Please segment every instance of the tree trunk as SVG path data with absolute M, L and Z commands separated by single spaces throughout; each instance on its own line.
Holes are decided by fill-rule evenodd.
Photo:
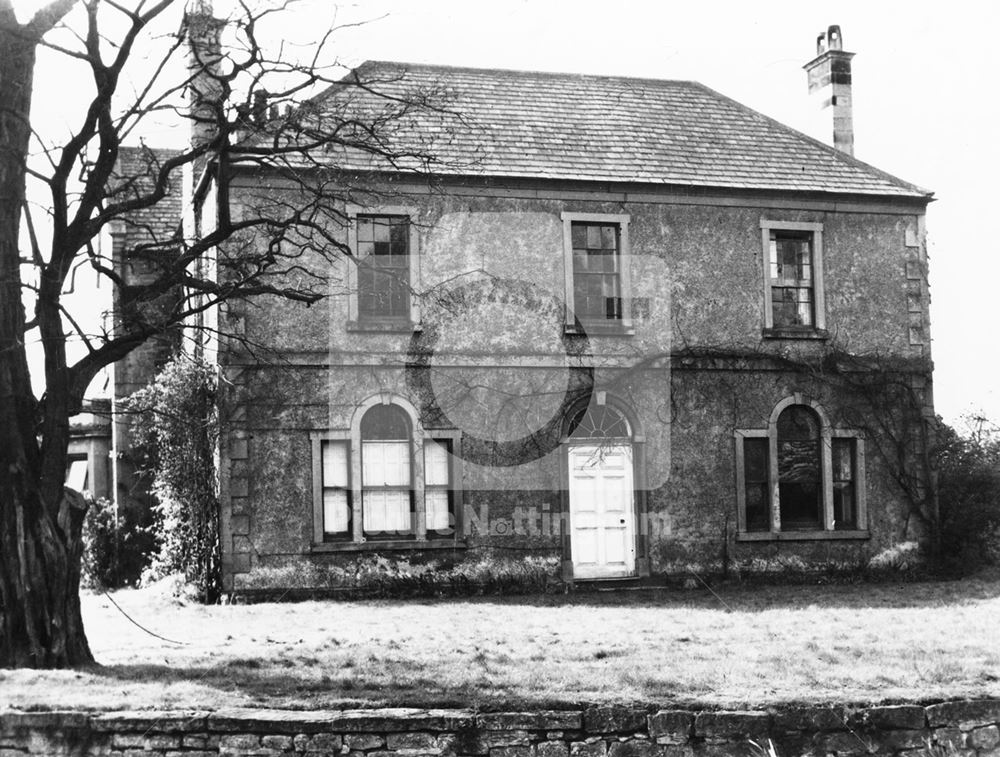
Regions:
M 93 662 L 82 623 L 79 600 L 81 534 L 86 505 L 81 496 L 61 487 L 68 446 L 68 396 L 64 381 L 51 382 L 53 376 L 66 379 L 64 344 L 45 344 L 47 382 L 50 394 L 41 407 L 33 395 L 25 350 L 25 321 L 20 273 L 19 226 L 25 187 L 25 163 L 28 150 L 30 105 L 36 41 L 21 33 L 7 2 L 0 2 L 0 667 L 65 667 Z M 61 333 L 61 325 L 51 324 L 48 333 Z M 40 441 L 39 434 L 50 434 Z

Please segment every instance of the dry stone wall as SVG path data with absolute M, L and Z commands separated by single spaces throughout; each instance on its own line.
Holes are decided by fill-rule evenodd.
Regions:
M 904 705 L 863 708 L 783 708 L 764 711 L 704 711 L 613 706 L 569 710 L 478 713 L 462 710 L 387 709 L 344 711 L 239 710 L 207 712 L 119 712 L 104 714 L 69 712 L 0 712 L 0 757 L 74 757 L 85 755 L 125 757 L 272 757 L 297 755 L 359 757 L 709 757 L 725 755 L 760 755 L 770 739 L 779 757 L 843 755 L 960 755 L 964 757 L 1000 757 L 1000 700 L 967 700 L 929 705 Z

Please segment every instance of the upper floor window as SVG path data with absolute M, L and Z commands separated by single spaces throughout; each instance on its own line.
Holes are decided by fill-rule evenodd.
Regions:
M 761 224 L 765 269 L 765 327 L 771 336 L 790 337 L 813 334 L 825 328 L 825 318 L 822 279 L 822 224 L 806 222 L 790 222 L 761 220 Z
M 767 429 L 746 429 L 736 431 L 738 522 L 742 538 L 829 538 L 833 536 L 865 536 L 864 467 L 864 444 L 860 433 L 854 430 L 833 428 L 825 418 L 821 408 L 798 395 L 782 402 L 775 408 Z
M 403 216 L 358 215 L 356 221 L 357 226 L 358 288 L 358 311 L 360 319 L 396 318 L 409 319 L 410 289 L 409 217 Z
M 629 216 L 612 214 L 563 213 L 566 284 L 566 329 L 600 332 L 629 332 L 631 328 L 628 229 Z
M 364 330 L 408 330 L 419 322 L 418 302 L 414 294 L 417 284 L 416 258 L 419 236 L 414 232 L 412 220 L 416 210 L 404 207 L 389 207 L 369 209 L 349 205 L 348 243 L 354 259 L 348 268 L 347 283 L 349 294 L 349 328 Z

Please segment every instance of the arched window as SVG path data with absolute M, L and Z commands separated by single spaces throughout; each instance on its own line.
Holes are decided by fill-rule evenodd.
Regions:
M 820 421 L 815 411 L 805 405 L 791 405 L 783 410 L 777 419 L 777 451 L 780 517 L 783 530 L 819 529 L 822 523 L 822 496 L 821 453 L 820 449 L 821 433 Z
M 798 394 L 781 402 L 774 408 L 767 429 L 736 430 L 739 532 L 748 540 L 775 538 L 780 534 L 792 534 L 789 538 L 835 538 L 834 531 L 844 538 L 863 538 L 866 534 L 864 450 L 863 435 L 856 430 L 832 428 L 821 407 Z
M 388 545 L 405 542 L 461 540 L 462 470 L 460 452 L 461 432 L 456 429 L 422 427 L 416 407 L 406 399 L 379 393 L 364 400 L 353 413 L 349 428 L 312 432 L 314 471 L 314 547 L 322 543 L 333 551 L 337 542 L 349 544 L 381 539 Z
M 396 405 L 377 404 L 370 408 L 361 419 L 362 493 L 362 519 L 365 536 L 399 536 L 413 533 L 412 451 L 410 422 L 405 412 Z

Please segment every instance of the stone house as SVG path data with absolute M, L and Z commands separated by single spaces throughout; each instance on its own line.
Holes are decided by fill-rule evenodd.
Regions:
M 373 93 L 350 82 L 376 82 L 379 96 L 404 100 L 416 89 L 444 93 L 446 107 L 408 112 L 393 133 L 396 146 L 434 154 L 431 165 L 384 164 L 348 150 L 328 157 L 352 195 L 329 221 L 328 235 L 344 252 L 329 272 L 330 298 L 312 309 L 267 297 L 215 313 L 220 331 L 242 336 L 210 345 L 225 391 L 219 456 L 224 583 L 228 591 L 309 587 L 373 554 L 409 562 L 461 563 L 489 552 L 512 560 L 545 557 L 563 580 L 623 578 L 780 565 L 859 565 L 898 542 L 920 536 L 907 493 L 858 393 L 820 368 L 846 359 L 891 360 L 924 413 L 932 412 L 924 216 L 932 194 L 852 157 L 850 61 L 833 26 L 806 71 L 834 127 L 836 148 L 816 141 L 695 82 L 455 68 L 370 62 L 311 103 L 316 113 L 371 109 Z M 233 164 L 227 189 L 234 212 L 265 197 L 293 203 L 301 190 L 260 166 Z M 194 198 L 196 222 L 206 229 L 217 211 L 216 186 L 208 176 Z

